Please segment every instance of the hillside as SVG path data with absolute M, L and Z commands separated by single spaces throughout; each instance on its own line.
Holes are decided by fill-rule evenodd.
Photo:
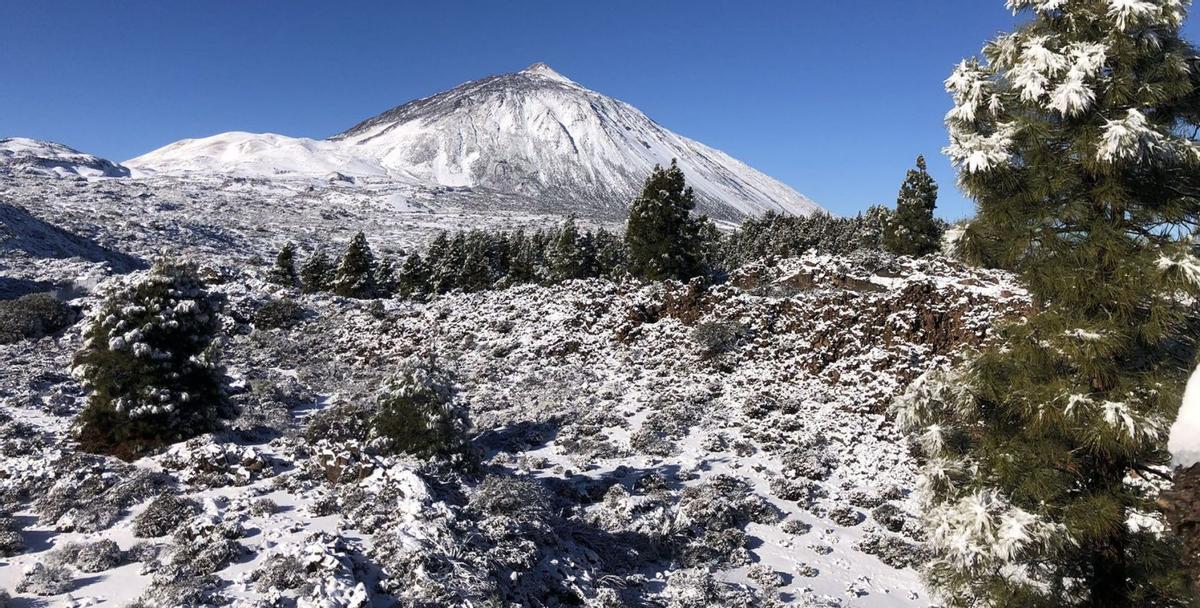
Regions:
M 240 416 L 226 429 L 132 464 L 75 452 L 68 426 L 81 404 L 80 387 L 64 370 L 80 342 L 81 323 L 56 337 L 0 347 L 6 373 L 0 385 L 0 491 L 13 517 L 0 519 L 0 589 L 47 593 L 52 602 L 124 603 L 142 596 L 151 605 L 274 601 L 299 596 L 299 606 L 442 605 L 499 597 L 523 604 L 617 606 L 762 605 L 772 595 L 798 606 L 926 606 L 929 599 L 911 566 L 921 558 L 921 534 L 915 523 L 915 464 L 883 410 L 911 379 L 963 346 L 981 343 L 995 318 L 1022 310 L 1027 299 L 1009 277 L 939 260 L 918 263 L 879 254 L 840 258 L 813 256 L 748 267 L 716 290 L 592 281 L 438 297 L 426 303 L 385 301 L 382 311 L 352 300 L 294 293 L 308 314 L 290 330 L 254 327 L 251 313 L 280 288 L 261 282 L 261 269 L 228 267 L 220 255 L 202 254 L 221 279 L 213 287 L 227 298 L 221 340 Z M 434 355 L 452 374 L 473 425 L 472 443 L 483 457 L 480 473 L 466 476 L 416 461 L 371 455 L 353 428 L 397 363 L 414 355 Z M 86 293 L 71 303 L 87 312 L 99 301 Z M 147 512 L 173 514 L 149 529 Z M 163 494 L 186 501 L 163 513 Z M 288 576 L 305 563 L 303 582 Z M 710 341 L 725 330 L 733 341 Z

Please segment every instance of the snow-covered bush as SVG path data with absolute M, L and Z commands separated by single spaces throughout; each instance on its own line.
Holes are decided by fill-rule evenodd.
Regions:
M 871 517 L 885 528 L 892 532 L 901 532 L 905 527 L 906 523 L 911 518 L 904 513 L 900 508 L 890 503 L 885 503 L 872 510 Z
M 506 517 L 519 521 L 541 521 L 550 516 L 553 497 L 534 478 L 502 475 L 492 475 L 485 478 L 470 498 L 471 508 L 485 515 Z
M 52 526 L 61 531 L 95 532 L 107 529 L 121 519 L 129 508 L 160 493 L 170 485 L 170 479 L 162 474 L 85 454 L 71 454 L 53 463 L 57 477 L 49 488 L 34 503 L 34 509 L 38 514 L 40 524 Z
M 16 299 L 0 301 L 0 344 L 9 344 L 25 339 L 37 339 L 57 332 L 74 322 L 76 314 L 69 306 L 51 294 L 42 293 L 26 295 Z
M 664 594 L 667 608 L 711 608 L 717 606 L 724 608 L 757 608 L 764 605 L 756 592 L 747 588 L 718 581 L 711 572 L 704 569 L 688 569 L 671 572 Z
M 20 528 L 16 520 L 9 512 L 0 507 L 0 557 L 10 557 L 18 554 L 25 550 L 25 544 L 22 537 Z
M 894 568 L 900 569 L 919 566 L 929 559 L 930 555 L 928 551 L 918 546 L 895 537 L 877 533 L 869 533 L 855 547 L 864 553 L 878 557 L 882 562 Z
M 71 570 L 66 564 L 55 562 L 36 562 L 26 568 L 21 578 L 15 587 L 15 592 L 41 596 L 47 596 L 58 595 L 70 591 L 74 578 Z
M 217 314 L 221 302 L 207 293 L 193 266 L 165 261 L 157 263 L 151 272 L 123 282 L 110 291 L 103 305 L 94 314 L 82 348 L 75 357 L 75 374 L 91 392 L 87 407 L 79 416 L 80 444 L 85 450 L 112 454 L 132 460 L 158 447 L 214 429 L 226 398 L 215 350 L 210 347 L 220 327 Z
M 253 314 L 252 321 L 255 327 L 259 329 L 287 329 L 293 327 L 303 320 L 306 312 L 303 306 L 288 297 L 267 302 L 258 307 Z
M 169 577 L 155 576 L 146 590 L 137 600 L 124 608 L 161 608 L 167 606 L 174 608 L 207 608 L 228 605 L 230 600 L 219 591 L 223 583 L 220 578 L 210 575 L 199 576 Z
M 865 516 L 860 512 L 850 506 L 840 505 L 830 510 L 827 516 L 832 521 L 842 526 L 849 527 L 857 526 L 865 520 Z
M 764 564 L 754 564 L 747 569 L 746 577 L 755 582 L 763 589 L 768 591 L 772 591 L 778 588 L 782 585 L 784 580 L 782 574 L 772 569 L 771 567 Z
M 135 537 L 142 538 L 154 538 L 166 536 L 172 533 L 182 524 L 186 522 L 199 513 L 199 505 L 194 501 L 178 497 L 171 493 L 163 493 L 150 502 L 145 509 L 132 520 L 132 531 Z
M 748 563 L 750 558 L 746 546 L 745 526 L 751 523 L 771 524 L 780 520 L 780 513 L 764 498 L 756 494 L 744 479 L 718 473 L 698 485 L 686 487 L 680 497 L 678 518 L 675 523 L 677 532 L 681 537 L 680 557 L 685 564 L 693 567 L 711 564 L 724 565 L 738 565 Z
M 164 469 L 176 471 L 180 479 L 196 486 L 213 488 L 231 486 L 245 486 L 255 480 L 271 476 L 275 472 L 268 457 L 253 447 L 217 442 L 210 435 L 195 438 L 171 447 L 159 460 Z
M 250 514 L 256 517 L 268 517 L 278 511 L 279 507 L 276 502 L 268 498 L 262 497 L 253 501 L 250 506 Z
M 285 545 L 270 555 L 261 567 L 250 574 L 249 579 L 264 593 L 274 591 L 294 591 L 297 608 L 358 608 L 366 606 L 369 597 L 365 584 L 356 578 L 357 569 L 351 559 L 349 549 L 342 538 L 319 532 L 307 537 L 302 543 Z
M 244 531 L 240 523 L 215 520 L 205 515 L 193 519 L 177 529 L 173 535 L 174 549 L 170 561 L 160 575 L 164 577 L 201 576 L 212 574 L 226 567 L 246 550 L 237 540 L 243 536 Z
M 405 453 L 421 458 L 448 458 L 459 461 L 465 452 L 469 425 L 464 406 L 456 400 L 454 388 L 447 373 L 427 359 L 411 358 L 404 362 L 380 400 L 378 409 L 373 420 L 373 430 L 384 450 L 393 453 Z
M 750 332 L 746 326 L 738 322 L 725 320 L 716 320 L 699 323 L 692 331 L 691 337 L 701 349 L 704 358 L 712 358 L 729 352 L 735 349 L 740 342 L 748 338 Z
M 314 445 L 322 441 L 337 444 L 352 442 L 366 442 L 371 434 L 373 411 L 369 406 L 355 403 L 339 403 L 314 413 L 308 418 L 304 432 L 304 437 L 308 444 Z
M 788 520 L 782 526 L 782 530 L 789 534 L 798 536 L 807 534 L 812 530 L 812 526 L 810 524 L 797 520 Z
M 63 553 L 62 557 L 65 562 L 73 564 L 80 571 L 86 573 L 96 573 L 103 572 L 121 565 L 126 557 L 114 541 L 107 539 L 102 539 L 94 542 L 80 544 L 60 549 Z

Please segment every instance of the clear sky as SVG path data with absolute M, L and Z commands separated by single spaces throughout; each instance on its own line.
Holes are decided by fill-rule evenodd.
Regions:
M 588 87 L 631 103 L 668 128 L 722 150 L 787 183 L 838 214 L 853 214 L 873 203 L 893 204 L 898 186 L 917 154 L 925 154 L 942 189 L 940 214 L 951 219 L 970 214 L 971 204 L 956 191 L 952 169 L 940 152 L 947 138 L 941 120 L 951 104 L 941 85 L 955 63 L 1016 22 L 1001 0 L 778 0 L 770 2 L 704 0 L 408 1 L 214 0 L 191 2 L 130 0 L 110 1 L 6 1 L 0 21 L 0 135 L 49 139 L 120 162 L 179 139 L 236 130 L 322 138 L 389 108 L 486 75 L 515 71 L 539 60 Z M 1196 18 L 1190 19 L 1189 34 L 1196 39 Z

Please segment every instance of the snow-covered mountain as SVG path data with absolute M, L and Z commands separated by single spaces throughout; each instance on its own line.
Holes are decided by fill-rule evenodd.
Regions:
M 90 154 L 86 154 L 61 144 L 25 138 L 0 138 L 0 167 L 16 171 L 48 175 L 57 177 L 72 176 L 99 177 L 127 177 L 131 172 L 126 168 L 110 161 Z
M 772 211 L 807 215 L 821 209 L 816 203 L 778 181 L 721 152 L 667 130 L 630 105 L 585 88 L 540 63 L 519 72 L 471 81 L 448 91 L 391 109 L 327 140 L 235 132 L 177 142 L 124 163 L 143 174 L 221 173 L 250 176 L 322 176 L 335 172 L 353 176 L 375 176 L 426 184 L 485 189 L 543 200 L 576 201 L 589 210 L 620 211 L 630 202 L 653 166 L 677 159 L 698 196 L 700 209 L 716 217 L 730 219 Z

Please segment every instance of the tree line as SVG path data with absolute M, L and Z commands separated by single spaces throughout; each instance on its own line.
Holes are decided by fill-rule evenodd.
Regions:
M 861 249 L 886 250 L 909 255 L 925 255 L 938 251 L 945 224 L 933 217 L 938 188 L 927 172 L 923 158 L 918 158 L 918 168 L 910 171 L 898 198 L 896 213 L 877 205 L 850 219 L 819 213 L 807 217 L 768 213 L 764 217 L 747 219 L 735 232 L 724 236 L 707 217 L 694 215 L 695 196 L 676 162 L 667 168 L 656 167 L 632 204 L 624 235 L 601 228 L 594 231 L 581 228 L 573 216 L 552 229 L 501 231 L 473 230 L 438 234 L 423 252 L 409 253 L 400 264 L 376 259 L 363 232 L 357 233 L 336 260 L 320 248 L 297 267 L 295 244 L 288 243 L 279 251 L 269 277 L 272 282 L 310 292 L 331 292 L 353 298 L 417 297 L 454 291 L 473 292 L 525 284 L 554 284 L 573 279 L 633 277 L 649 281 L 672 279 L 685 281 L 698 277 L 712 280 L 761 258 L 795 256 L 811 250 L 840 255 Z

